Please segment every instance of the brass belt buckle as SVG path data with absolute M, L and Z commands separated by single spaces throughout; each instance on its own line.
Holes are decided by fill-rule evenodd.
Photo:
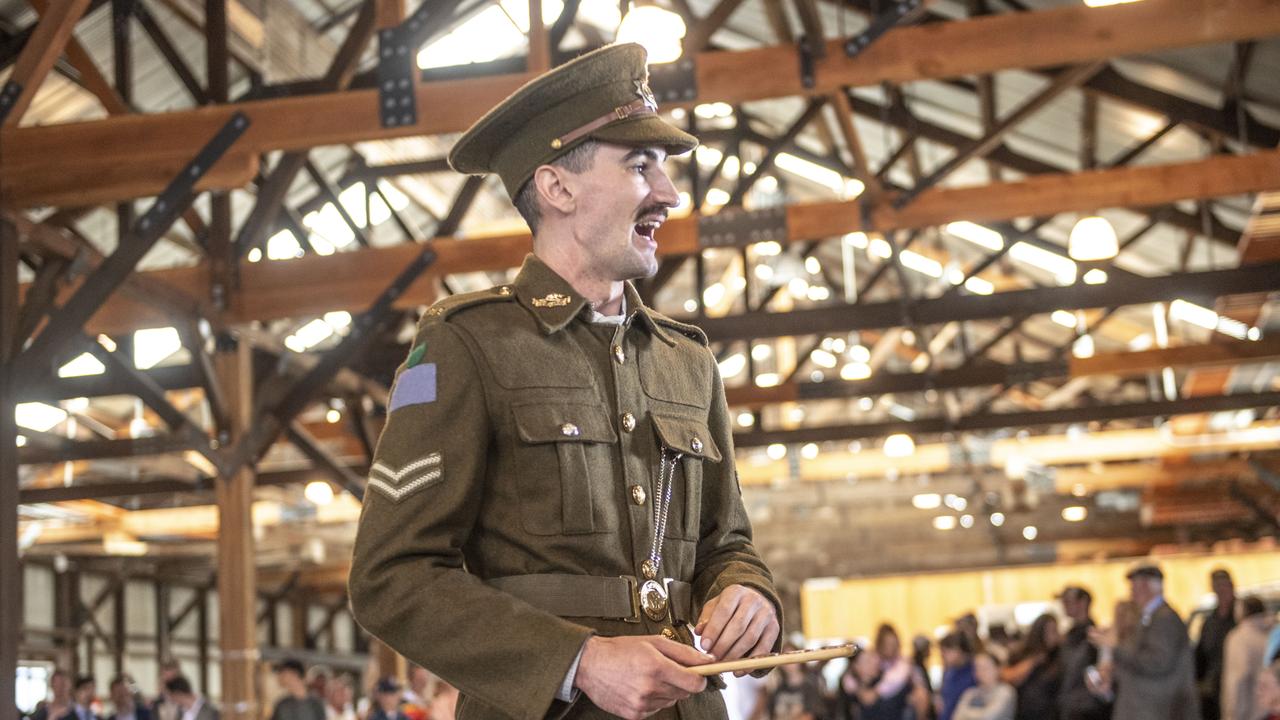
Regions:
M 652 621 L 659 622 L 665 620 L 668 616 L 668 611 L 670 606 L 668 593 L 665 583 L 660 583 L 656 580 L 646 580 L 639 588 L 639 603 L 644 612 Z

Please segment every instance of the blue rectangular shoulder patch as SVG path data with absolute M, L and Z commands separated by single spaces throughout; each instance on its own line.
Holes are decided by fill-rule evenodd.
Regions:
M 406 406 L 435 402 L 437 395 L 437 363 L 425 363 L 414 366 L 403 371 L 397 380 L 390 402 L 389 411 L 393 411 Z

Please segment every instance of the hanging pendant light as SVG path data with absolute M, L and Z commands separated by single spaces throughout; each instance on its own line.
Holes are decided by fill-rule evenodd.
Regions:
M 1118 241 L 1116 233 L 1111 223 L 1101 216 L 1094 215 L 1081 218 L 1072 229 L 1068 242 L 1069 256 L 1076 261 L 1098 261 L 1113 258 L 1118 254 Z

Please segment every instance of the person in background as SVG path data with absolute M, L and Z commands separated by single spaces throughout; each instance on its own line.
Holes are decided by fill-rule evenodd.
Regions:
M 114 711 L 112 715 L 108 716 L 108 720 L 151 720 L 150 708 L 145 707 L 140 701 L 140 696 L 132 678 L 126 674 L 122 674 L 113 678 L 109 686 L 109 692 Z
M 935 704 L 937 708 L 939 720 L 951 720 L 955 709 L 963 692 L 976 685 L 973 661 L 974 650 L 968 636 L 964 632 L 956 631 L 944 637 L 939 644 L 944 666 L 943 678 Z
M 1265 673 L 1264 654 L 1274 620 L 1266 611 L 1263 602 L 1257 597 L 1252 596 L 1242 599 L 1239 624 L 1227 635 L 1224 650 L 1221 691 L 1221 720 L 1255 720 L 1261 710 L 1255 704 L 1254 690 L 1260 674 Z
M 309 694 L 323 700 L 328 697 L 328 688 L 333 676 L 332 670 L 326 666 L 322 665 L 314 665 L 306 671 L 305 681 Z
M 1001 679 L 1017 689 L 1017 706 L 1015 714 L 1016 720 L 1038 720 L 1055 717 L 1057 713 L 1058 695 L 1061 684 L 1062 669 L 1059 659 L 1060 636 L 1056 617 L 1046 613 L 1037 618 L 1033 623 L 1023 644 L 1010 658 L 1010 665 L 1003 670 Z
M 326 720 L 326 713 L 323 700 L 309 693 L 305 677 L 305 668 L 298 659 L 289 658 L 278 663 L 273 667 L 278 683 L 285 693 L 276 703 L 271 716 L 271 720 Z
M 877 630 L 874 647 L 875 653 L 879 660 L 879 678 L 874 689 L 879 698 L 896 706 L 900 700 L 904 705 L 913 699 L 913 692 L 919 686 L 913 671 L 913 664 L 902 655 L 900 637 L 891 623 L 882 623 Z M 923 710 L 922 706 L 916 708 L 917 717 Z M 920 703 L 912 703 L 913 707 Z M 928 702 L 926 697 L 924 705 Z
M 176 707 L 179 720 L 220 720 L 220 712 L 195 692 L 187 678 L 179 674 L 169 679 L 165 684 L 165 692 Z
M 353 704 L 354 690 L 350 676 L 344 674 L 333 677 L 328 681 L 326 700 L 326 720 L 357 720 L 356 712 Z
M 368 720 L 408 720 L 407 716 L 399 708 L 401 697 L 401 687 L 394 678 L 386 677 L 379 680 L 374 687 L 374 706 Z
M 49 699 L 38 704 L 31 716 L 31 720 L 56 720 L 65 714 L 73 706 L 71 677 L 65 670 L 55 669 L 49 678 L 49 687 L 51 695 Z
M 1098 651 L 1088 640 L 1088 631 L 1096 625 L 1091 616 L 1091 595 L 1085 588 L 1070 585 L 1058 596 L 1063 606 L 1064 612 L 1073 623 L 1064 638 L 1060 653 L 1062 664 L 1062 682 L 1059 694 L 1059 711 L 1061 720 L 1109 720 L 1111 713 L 1109 703 L 1088 687 L 1089 667 L 1094 668 L 1093 673 L 1097 673 Z
M 99 720 L 99 716 L 94 713 L 92 706 L 96 697 L 96 687 L 95 678 L 91 675 L 83 675 L 76 678 L 72 691 L 72 705 L 61 717 L 65 720 Z
M 1139 620 L 1134 630 L 1121 643 L 1115 629 L 1092 629 L 1089 639 L 1103 651 L 1113 654 L 1115 693 L 1114 717 L 1118 720 L 1200 720 L 1200 707 L 1197 700 L 1190 646 L 1185 625 L 1178 615 L 1163 599 L 1163 572 L 1156 565 L 1144 563 L 1136 566 L 1127 574 L 1133 604 L 1140 612 Z
M 431 703 L 434 692 L 433 683 L 434 677 L 427 669 L 415 664 L 410 664 L 408 679 L 409 687 L 404 689 L 402 698 L 405 703 L 425 708 Z
M 914 673 L 928 701 L 923 712 L 919 714 L 919 720 L 931 720 L 936 717 L 936 710 L 932 702 L 934 690 L 928 668 L 928 662 L 931 651 L 931 642 L 926 636 L 917 634 L 912 640 Z
M 985 649 L 983 640 L 979 632 L 979 622 L 975 614 L 971 612 L 957 618 L 954 623 L 955 629 L 965 635 L 969 642 L 969 646 L 972 653 L 982 652 Z
M 1016 637 L 1011 636 L 1005 624 L 1001 623 L 992 623 L 988 629 L 988 636 L 983 649 L 993 655 L 999 662 L 1001 666 L 1007 663 L 1010 655 L 1011 647 L 1019 641 Z
M 769 720 L 820 720 L 825 717 L 825 701 L 817 678 L 807 670 L 803 664 L 791 664 L 779 667 L 779 672 L 770 675 L 770 681 L 776 683 L 772 688 L 769 700 Z M 788 645 L 784 652 L 796 650 L 796 646 Z
M 1207 617 L 1202 626 L 1200 636 L 1195 648 L 1195 677 L 1200 697 L 1203 720 L 1219 720 L 1223 655 L 1227 635 L 1235 626 L 1235 591 L 1232 577 L 1226 569 L 1218 568 L 1210 574 L 1211 587 L 1217 599 L 1217 604 L 1213 612 Z
M 1255 700 L 1262 720 L 1280 720 L 1280 659 L 1265 668 L 1260 675 L 1255 691 Z
M 1013 720 L 1016 703 L 1015 691 L 1011 686 L 1000 679 L 1000 667 L 995 656 L 988 652 L 981 652 L 974 657 L 974 673 L 978 684 L 966 690 L 961 697 L 952 716 L 952 720 Z M 1045 716 L 1046 720 L 1053 716 Z
M 168 696 L 166 686 L 169 680 L 182 675 L 179 663 L 174 658 L 165 658 L 160 665 L 157 685 L 158 691 L 157 696 L 151 706 L 151 715 L 156 720 L 178 720 L 178 709 L 176 705 Z
M 901 720 L 907 710 L 907 695 L 905 686 L 891 695 L 885 695 L 880 692 L 880 687 L 885 678 L 884 664 L 878 653 L 869 649 L 855 657 L 849 669 L 841 678 L 839 698 L 839 716 L 845 720 Z

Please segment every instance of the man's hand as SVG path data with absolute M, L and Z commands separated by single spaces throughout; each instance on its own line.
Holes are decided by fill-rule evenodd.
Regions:
M 718 661 L 723 661 L 769 654 L 781 632 L 775 607 L 766 597 L 756 590 L 740 585 L 731 585 L 705 605 L 695 629 L 701 640 L 702 646 Z
M 603 637 L 593 636 L 586 643 L 573 684 L 585 693 L 598 708 L 630 720 L 639 720 L 705 689 L 707 679 L 687 671 L 685 667 L 709 663 L 713 659 L 689 646 L 658 636 Z

